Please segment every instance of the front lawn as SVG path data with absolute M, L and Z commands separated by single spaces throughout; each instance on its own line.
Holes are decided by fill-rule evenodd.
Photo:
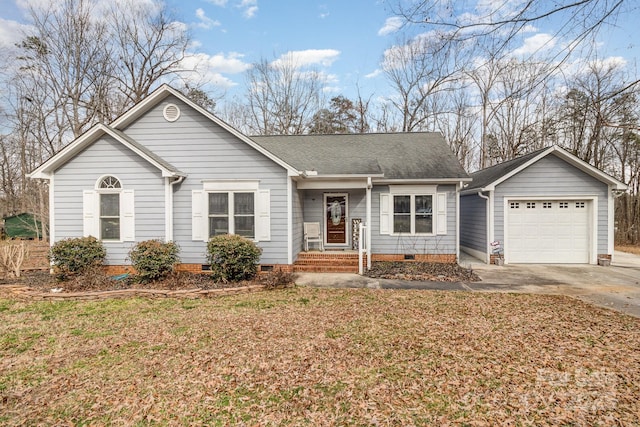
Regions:
M 191 300 L 165 299 L 131 299 L 88 302 L 43 302 L 0 299 L 0 425 L 343 425 L 638 425 L 640 414 L 640 320 L 563 297 L 534 295 L 413 291 L 295 288 L 213 299 Z

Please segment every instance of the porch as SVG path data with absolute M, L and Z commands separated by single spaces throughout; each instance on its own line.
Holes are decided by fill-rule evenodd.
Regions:
M 338 273 L 359 273 L 359 255 L 357 250 L 327 250 L 322 252 L 318 251 L 304 251 L 299 253 L 298 257 L 293 266 L 293 272 L 315 272 Z M 366 266 L 366 254 L 364 260 Z

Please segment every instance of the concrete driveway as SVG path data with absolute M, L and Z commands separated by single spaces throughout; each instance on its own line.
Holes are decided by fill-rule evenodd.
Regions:
M 607 267 L 588 265 L 560 265 L 523 264 L 502 266 L 488 265 L 476 259 L 463 254 L 460 263 L 463 267 L 472 268 L 482 280 L 478 282 L 426 282 L 374 279 L 353 274 L 323 273 L 298 273 L 296 282 L 301 285 L 321 287 L 360 287 L 380 289 L 412 289 L 451 290 L 485 292 L 513 292 L 568 295 L 596 305 L 614 309 L 640 318 L 640 256 L 615 251 L 613 264 Z
M 503 266 L 487 265 L 466 256 L 462 256 L 460 264 L 473 269 L 483 281 L 466 284 L 474 291 L 491 291 L 535 293 L 568 295 L 601 306 L 607 307 L 640 317 L 640 256 L 616 251 L 611 266 L 605 267 L 594 265 L 574 265 L 552 264 L 547 265 L 525 264 Z

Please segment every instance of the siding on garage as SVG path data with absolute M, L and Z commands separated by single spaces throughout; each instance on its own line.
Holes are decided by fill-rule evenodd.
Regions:
M 495 206 L 494 213 L 495 223 L 494 227 L 495 239 L 504 242 L 504 228 L 505 224 L 504 211 L 504 201 L 510 197 L 518 196 L 545 197 L 552 201 L 556 198 L 580 196 L 597 196 L 597 215 L 598 220 L 597 231 L 597 253 L 608 254 L 608 186 L 600 181 L 583 172 L 554 155 L 548 155 L 497 186 L 495 190 Z
M 384 235 L 380 234 L 380 194 L 389 192 L 389 186 L 375 186 L 372 190 L 372 213 L 371 246 L 372 254 L 456 254 L 457 241 L 456 228 L 456 185 L 437 185 L 437 193 L 447 193 L 447 235 L 424 236 L 398 235 Z
M 158 169 L 109 136 L 104 136 L 57 170 L 54 179 L 54 192 L 55 242 L 66 238 L 83 237 L 83 190 L 93 190 L 98 179 L 105 175 L 113 175 L 119 179 L 123 189 L 134 189 L 135 229 L 135 238 L 136 242 L 158 238 L 163 239 L 165 235 L 164 179 Z M 104 241 L 107 252 L 106 264 L 119 265 L 125 264 L 128 253 L 135 242 L 120 242 Z
M 181 246 L 181 258 L 183 263 L 206 263 L 206 242 L 192 241 L 191 208 L 192 190 L 202 190 L 202 180 L 259 180 L 259 189 L 270 189 L 271 213 L 271 240 L 257 243 L 263 249 L 261 264 L 287 264 L 288 240 L 287 215 L 287 171 L 282 167 L 224 129 L 173 96 L 169 96 L 124 130 L 125 133 L 174 166 L 189 175 L 184 181 L 174 187 L 174 240 Z M 163 108 L 170 103 L 177 105 L 181 111 L 181 117 L 175 122 L 167 122 L 163 116 Z M 157 201 L 160 206 L 164 205 L 163 198 Z
M 478 251 L 486 254 L 488 249 L 487 222 L 487 206 L 488 200 L 482 198 L 476 194 L 468 194 L 460 197 L 460 242 L 461 246 Z

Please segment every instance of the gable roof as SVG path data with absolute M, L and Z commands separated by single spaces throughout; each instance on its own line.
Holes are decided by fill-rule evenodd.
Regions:
M 256 143 L 250 138 L 219 118 L 190 99 L 181 92 L 166 84 L 164 84 L 157 89 L 129 110 L 112 122 L 111 126 L 116 129 L 123 130 L 133 122 L 170 95 L 174 96 L 225 130 L 287 170 L 291 175 L 298 175 L 298 171 L 280 158 L 275 156 Z
M 470 174 L 473 181 L 468 187 L 464 189 L 463 193 L 468 193 L 480 191 L 489 191 L 494 190 L 497 185 L 545 157 L 552 154 L 556 156 L 593 177 L 609 185 L 612 185 L 615 190 L 627 190 L 627 185 L 605 173 L 556 145 L 538 150 L 513 159 Z
M 96 124 L 86 132 L 73 141 L 30 173 L 26 175 L 31 178 L 37 178 L 48 179 L 53 172 L 70 160 L 101 137 L 105 135 L 109 135 L 116 140 L 159 169 L 162 173 L 162 177 L 184 177 L 187 175 L 151 151 L 144 146 L 122 132 L 104 124 Z
M 418 133 L 387 133 L 311 135 L 257 136 L 251 137 L 255 142 L 300 171 L 313 171 L 318 177 L 367 176 L 392 180 L 400 180 L 469 181 L 469 176 L 464 170 L 440 134 L 432 132 L 420 132 Z

